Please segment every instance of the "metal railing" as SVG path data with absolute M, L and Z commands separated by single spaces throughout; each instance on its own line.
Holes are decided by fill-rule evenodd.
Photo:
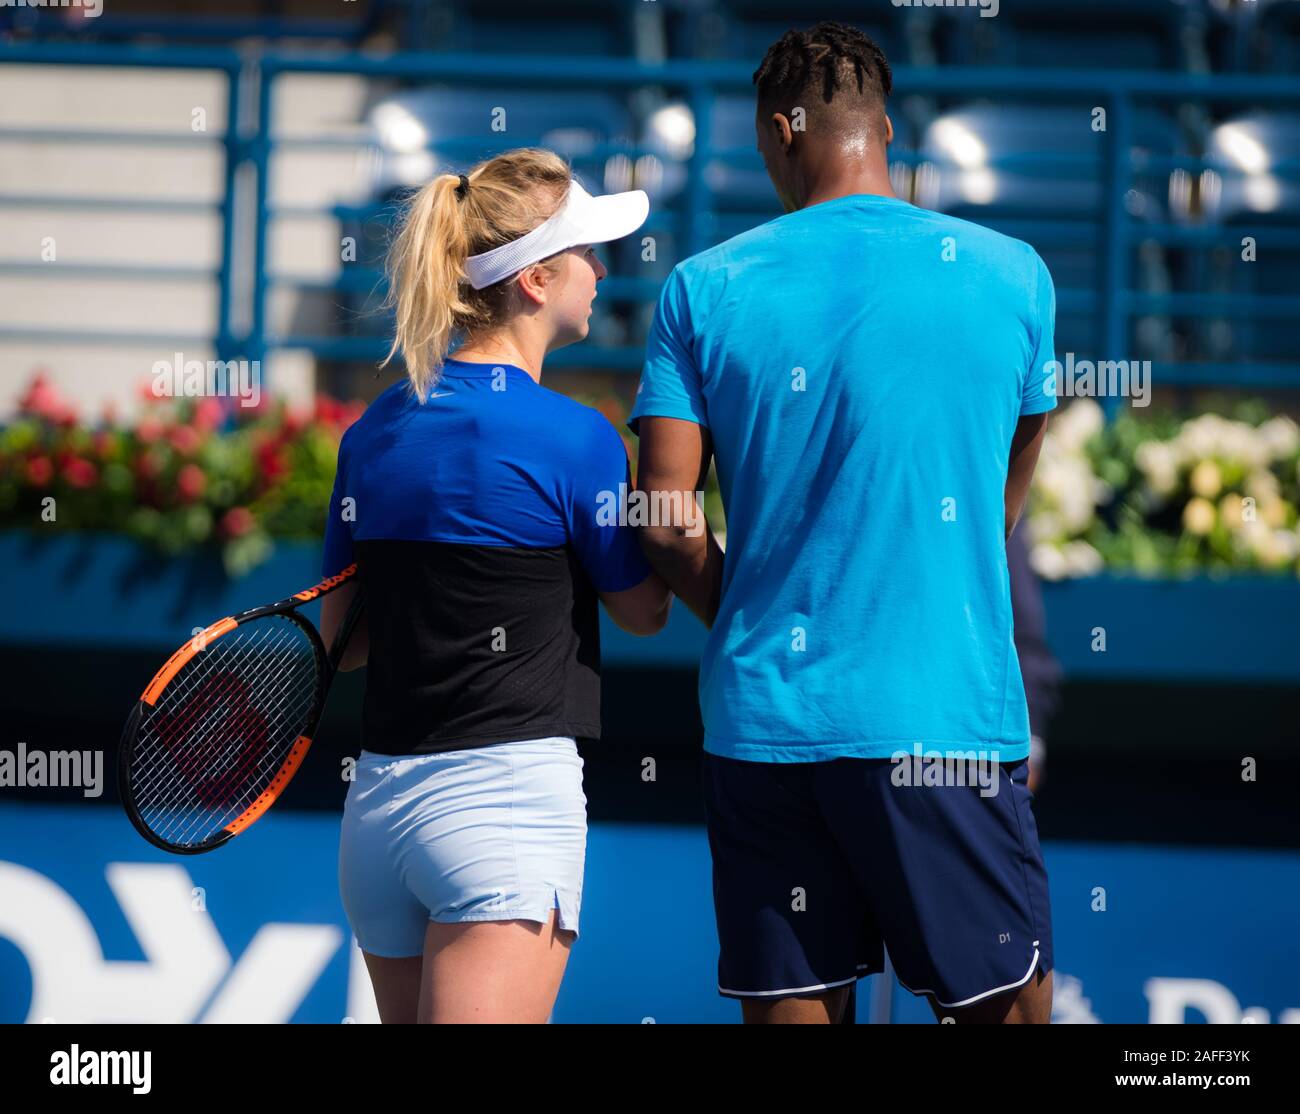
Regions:
M 262 360 L 276 349 L 305 349 L 325 358 L 370 360 L 381 357 L 385 347 L 368 337 L 281 335 L 268 327 L 268 303 L 272 287 L 313 284 L 271 273 L 267 231 L 278 214 L 268 195 L 274 153 L 287 146 L 337 145 L 338 139 L 280 138 L 273 132 L 277 89 L 287 75 L 351 75 L 380 81 L 447 82 L 462 86 L 625 90 L 651 87 L 684 99 L 694 114 L 696 132 L 678 212 L 670 218 L 680 233 L 683 257 L 708 247 L 718 212 L 705 170 L 710 160 L 741 155 L 714 147 L 709 126 L 715 96 L 752 92 L 749 65 L 687 61 L 645 64 L 621 58 L 505 56 L 446 54 L 296 54 L 291 52 L 35 43 L 0 45 L 0 64 L 175 69 L 219 72 L 224 76 L 227 128 L 219 140 L 224 156 L 223 194 L 215 206 L 222 224 L 219 268 L 58 267 L 0 261 L 0 273 L 75 275 L 127 279 L 146 277 L 213 278 L 219 287 L 215 335 L 188 337 L 90 330 L 0 328 L 0 339 L 92 344 L 189 342 L 211 344 L 220 359 Z M 1132 254 L 1137 237 L 1173 246 L 1236 245 L 1246 234 L 1266 237 L 1289 250 L 1300 247 L 1300 227 L 1133 224 L 1123 202 L 1136 174 L 1130 143 L 1135 109 L 1141 104 L 1300 105 L 1300 82 L 1284 77 L 1007 69 L 923 69 L 900 67 L 894 71 L 895 96 L 923 95 L 953 100 L 988 98 L 1034 103 L 1084 100 L 1107 109 L 1097 279 L 1090 288 L 1058 289 L 1059 309 L 1093 316 L 1093 350 L 1114 359 L 1128 349 L 1132 321 L 1142 315 L 1195 315 L 1285 321 L 1300 317 L 1300 297 L 1285 294 L 1253 297 L 1227 293 L 1154 292 L 1133 289 Z M 1154 366 L 1157 383 L 1300 388 L 1300 340 L 1296 362 L 1165 362 Z M 208 203 L 0 195 L 0 205 L 104 210 L 212 212 Z M 205 141 L 189 133 L 33 132 L 0 128 L 0 140 L 139 142 L 178 145 Z M 638 346 L 603 347 L 591 342 L 557 353 L 556 366 L 637 370 L 641 364 Z M 657 282 L 611 275 L 619 296 L 637 304 L 653 301 Z M 1205 159 L 1181 156 L 1143 162 L 1142 171 L 1202 170 L 1211 164 Z M 1012 221 L 1025 239 L 1059 230 L 1051 221 Z M 252 175 L 252 216 L 240 212 L 240 180 Z M 1300 175 L 1295 161 L 1270 168 L 1287 181 Z M 343 270 L 335 280 L 315 286 L 335 293 L 348 287 Z M 634 159 L 651 151 L 636 144 L 620 144 L 618 150 Z M 332 208 L 294 208 L 293 215 L 334 216 Z M 890 158 L 915 165 L 923 159 L 916 152 L 895 151 Z

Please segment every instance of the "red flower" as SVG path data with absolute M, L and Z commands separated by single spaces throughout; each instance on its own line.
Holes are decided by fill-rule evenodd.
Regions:
M 165 427 L 159 419 L 151 417 L 146 417 L 140 421 L 136 427 L 135 433 L 138 440 L 146 444 L 152 444 L 161 439 L 165 431 Z
M 268 484 L 273 483 L 287 471 L 287 465 L 278 445 L 272 440 L 259 445 L 255 452 L 255 461 L 260 474 Z
M 253 529 L 255 522 L 254 515 L 245 507 L 234 507 L 227 511 L 220 521 L 220 530 L 225 536 L 233 538 L 243 536 Z
M 188 456 L 194 453 L 202 443 L 202 437 L 192 426 L 178 425 L 171 430 L 168 439 L 173 449 L 182 456 Z
M 63 474 L 66 481 L 73 487 L 83 489 L 93 486 L 98 478 L 98 472 L 95 466 L 89 461 L 80 457 L 72 457 L 64 466 Z
M 224 415 L 222 405 L 217 399 L 205 398 L 196 404 L 193 417 L 193 426 L 202 431 L 210 431 L 215 429 L 222 423 Z
M 336 424 L 340 419 L 343 407 L 337 401 L 325 395 L 318 395 L 315 400 L 315 409 L 314 416 L 316 421 L 328 424 Z
M 298 436 L 312 419 L 312 415 L 308 413 L 295 412 L 289 409 L 284 415 L 282 437 L 291 439 Z
M 150 480 L 160 475 L 162 463 L 157 453 L 153 451 L 149 451 L 140 455 L 135 462 L 135 469 L 137 476 L 143 480 Z
M 181 468 L 177 477 L 177 487 L 183 502 L 192 502 L 200 497 L 206 488 L 206 477 L 201 468 L 197 465 L 190 463 Z
M 51 462 L 47 456 L 37 456 L 30 459 L 27 463 L 27 476 L 29 483 L 37 487 L 46 487 L 53 478 L 54 470 Z
M 18 404 L 20 412 L 50 421 L 67 425 L 76 424 L 76 411 L 50 383 L 43 374 L 36 374 Z

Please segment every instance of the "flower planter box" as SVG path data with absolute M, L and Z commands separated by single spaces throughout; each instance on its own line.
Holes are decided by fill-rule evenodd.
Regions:
M 0 531 L 0 561 L 12 590 L 0 616 L 0 644 L 12 646 L 69 646 L 169 650 L 217 618 L 288 595 L 318 580 L 321 547 L 312 543 L 278 543 L 274 556 L 243 579 L 228 580 L 215 553 L 198 553 L 168 558 L 116 535 Z M 1077 678 L 1243 682 L 1300 683 L 1300 580 L 1245 575 L 1223 579 L 1200 577 L 1176 582 L 1109 575 L 1044 585 L 1050 643 L 1068 675 Z M 679 602 L 665 631 L 654 639 L 635 638 L 604 622 L 602 636 L 605 663 L 615 667 L 694 667 L 706 637 L 702 626 Z M 1099 630 L 1105 630 L 1105 650 L 1099 647 Z
M 1293 577 L 1244 574 L 1225 578 L 1196 577 L 1178 581 L 1109 575 L 1050 583 L 1043 586 L 1049 642 L 1068 676 L 1075 678 L 1241 682 L 1300 683 L 1300 582 Z M 1105 651 L 1093 649 L 1097 627 L 1105 631 Z
M 172 650 L 215 619 L 290 595 L 319 581 L 321 547 L 310 543 L 278 543 L 274 556 L 242 579 L 229 580 L 217 553 L 205 550 L 168 558 L 131 539 L 111 534 L 22 531 L 0 531 L 0 568 L 5 568 L 10 598 L 0 615 L 0 644 Z

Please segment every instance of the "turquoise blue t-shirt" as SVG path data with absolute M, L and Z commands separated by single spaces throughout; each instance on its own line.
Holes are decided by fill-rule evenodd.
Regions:
M 701 662 L 700 697 L 707 752 L 740 759 L 776 762 L 888 757 L 902 750 L 987 751 L 990 759 L 1012 761 L 1028 755 L 1028 713 L 1015 649 L 1004 535 L 1004 492 L 1011 441 L 1019 417 L 1054 408 L 1054 288 L 1043 262 L 1030 246 L 991 230 L 891 198 L 853 194 L 788 213 L 676 265 L 661 291 L 630 426 L 646 415 L 687 419 L 710 429 L 728 530 L 721 601 Z

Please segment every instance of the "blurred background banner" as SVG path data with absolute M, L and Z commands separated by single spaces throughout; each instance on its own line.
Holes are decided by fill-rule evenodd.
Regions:
M 435 174 L 526 144 L 556 149 L 592 192 L 646 189 L 652 214 L 639 235 L 601 249 L 607 267 L 587 340 L 548 357 L 546 383 L 602 411 L 637 449 L 624 427 L 659 286 L 678 261 L 781 213 L 755 147 L 751 73 L 785 30 L 837 18 L 870 33 L 894 66 L 892 181 L 897 195 L 1027 240 L 1047 263 L 1057 288 L 1061 408 L 1052 416 L 1028 510 L 1009 551 L 1021 659 L 1041 763 L 1036 811 L 1051 874 L 1059 1022 L 1300 1021 L 1300 807 L 1300 0 L 1023 0 L 930 6 L 881 0 L 558 0 L 550 5 L 459 0 L 101 0 L 52 6 L 0 3 L 0 563 L 6 589 L 0 636 L 0 1020 L 374 1021 L 374 1007 L 337 895 L 336 856 L 345 759 L 359 748 L 361 677 L 340 677 L 306 767 L 257 831 L 216 855 L 170 859 L 143 843 L 116 804 L 115 746 L 127 711 L 164 656 L 211 621 L 314 583 L 340 436 L 401 368 L 376 371 L 392 337 L 381 264 L 400 199 Z M 680 608 L 662 636 L 639 641 L 605 625 L 604 742 L 583 747 L 592 823 L 583 929 L 555 1014 L 556 1021 L 738 1021 L 738 1009 L 715 995 L 716 941 L 699 789 L 696 669 L 704 630 Z M 100 786 L 32 784 L 19 755 L 99 754 Z M 857 1000 L 861 1020 L 931 1021 L 927 1007 L 893 985 L 866 986 Z M 162 925 L 150 910 L 182 893 L 192 917 Z M 712 478 L 706 510 L 720 533 L 726 516 Z
M 0 1022 L 369 1022 L 378 1021 L 367 975 L 337 902 L 337 819 L 277 810 L 260 823 L 256 840 L 237 840 L 221 854 L 182 859 L 149 849 L 109 810 L 22 804 L 0 813 L 3 847 L 26 846 L 18 861 L 0 862 Z M 1052 884 L 1058 959 L 1054 1021 L 1068 1023 L 1300 1023 L 1300 992 L 1288 973 L 1294 962 L 1294 927 L 1300 914 L 1300 855 L 1048 842 L 1045 853 Z M 716 938 L 709 910 L 711 887 L 707 840 L 699 827 L 609 823 L 594 825 L 589 843 L 582 934 L 555 1010 L 555 1022 L 620 1023 L 733 1022 L 738 1011 L 715 992 Z M 934 1022 L 928 1006 L 891 982 L 885 1006 L 897 1022 Z M 858 1020 L 870 1021 L 881 976 L 872 976 L 859 987 Z M 49 837 L 30 842 L 33 825 Z

